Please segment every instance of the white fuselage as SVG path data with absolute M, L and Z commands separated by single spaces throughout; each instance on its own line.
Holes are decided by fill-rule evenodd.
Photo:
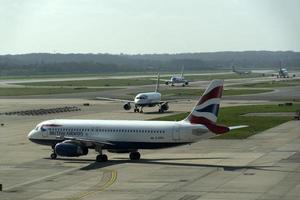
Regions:
M 174 84 L 179 83 L 185 83 L 188 81 L 183 78 L 185 77 L 179 76 L 172 76 L 170 80 L 170 83 Z
M 149 149 L 169 147 L 184 144 L 192 143 L 202 139 L 211 137 L 212 135 L 204 125 L 193 125 L 184 121 L 175 122 L 163 121 L 144 121 L 122 120 L 68 120 L 62 119 L 60 120 L 51 120 L 45 121 L 39 124 L 29 133 L 28 138 L 32 141 L 41 144 L 48 145 L 52 145 L 63 140 L 64 137 L 69 138 L 75 138 L 79 139 L 82 138 L 97 141 L 106 142 L 113 145 L 107 145 L 102 148 L 109 149 Z
M 288 77 L 289 75 L 288 70 L 285 68 L 280 68 L 279 72 L 279 76 L 282 77 Z
M 144 105 L 150 105 L 159 104 L 161 101 L 161 94 L 158 92 L 149 92 L 145 93 L 140 93 L 137 95 L 136 96 L 134 100 L 134 103 L 137 105 L 143 106 Z

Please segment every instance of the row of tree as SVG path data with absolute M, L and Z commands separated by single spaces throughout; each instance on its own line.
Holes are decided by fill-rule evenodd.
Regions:
M 231 69 L 231 66 L 234 65 L 242 69 L 272 69 L 277 70 L 281 65 L 290 69 L 300 69 L 300 52 L 284 51 L 273 52 L 271 51 L 246 51 L 244 52 L 223 52 L 201 53 L 166 54 L 146 54 L 130 55 L 122 54 L 118 55 L 106 54 L 54 54 L 42 53 L 11 55 L 4 55 L 0 56 L 0 75 L 4 76 L 9 75 L 29 75 L 48 74 L 91 73 L 135 72 L 156 71 L 178 71 L 183 65 L 188 70 L 198 71 L 203 70 L 220 70 Z

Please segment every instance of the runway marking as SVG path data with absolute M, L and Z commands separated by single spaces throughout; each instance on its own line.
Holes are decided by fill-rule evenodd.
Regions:
M 81 199 L 89 195 L 99 192 L 103 191 L 113 184 L 116 181 L 117 177 L 117 171 L 115 170 L 109 169 L 105 169 L 107 170 L 101 170 L 103 171 L 103 175 L 99 183 L 90 188 L 88 191 L 84 191 L 79 193 L 79 194 L 73 196 L 73 197 L 67 199 L 72 200 L 76 200 Z M 103 183 L 103 181 L 106 181 L 106 182 Z M 108 179 L 107 182 L 106 179 L 107 179 Z

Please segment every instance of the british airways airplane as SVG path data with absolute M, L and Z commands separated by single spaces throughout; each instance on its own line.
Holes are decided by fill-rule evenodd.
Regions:
M 120 101 L 125 103 L 123 106 L 124 110 L 128 110 L 127 111 L 131 109 L 131 105 L 134 105 L 134 112 L 143 113 L 143 108 L 146 107 L 152 107 L 159 106 L 159 108 L 158 112 L 161 113 L 162 113 L 168 110 L 169 108 L 168 102 L 166 101 L 162 101 L 161 98 L 161 94 L 159 91 L 160 77 L 159 73 L 157 77 L 157 82 L 156 87 L 154 92 L 146 92 L 140 93 L 136 95 L 133 101 L 129 100 L 117 99 L 101 97 L 97 97 L 96 99 L 103 100 Z
M 211 137 L 215 134 L 223 134 L 233 129 L 247 127 L 243 125 L 242 126 L 228 127 L 216 124 L 220 101 L 223 89 L 223 80 L 213 80 L 187 118 L 181 121 L 145 121 L 123 120 L 80 120 L 58 119 L 44 121 L 39 124 L 29 133 L 28 138 L 31 141 L 38 144 L 52 146 L 53 152 L 50 157 L 55 160 L 57 156 L 76 157 L 88 154 L 89 149 L 93 149 L 100 154 L 96 156 L 96 161 L 103 162 L 108 160 L 107 155 L 102 153 L 104 149 L 110 152 L 117 153 L 129 153 L 130 160 L 139 160 L 140 156 L 139 149 L 155 149 L 171 147 L 193 143 L 203 139 Z
M 187 86 L 189 83 L 189 81 L 184 78 L 184 66 L 182 69 L 182 72 L 180 76 L 173 75 L 170 79 L 171 80 L 166 80 L 165 83 L 167 85 L 175 86 L 173 85 L 177 84 L 182 84 L 183 87 Z

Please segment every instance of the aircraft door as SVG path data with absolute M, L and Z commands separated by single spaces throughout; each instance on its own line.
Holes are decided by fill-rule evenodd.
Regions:
M 179 125 L 175 125 L 173 129 L 172 135 L 172 139 L 175 141 L 181 140 L 180 139 L 180 126 Z

